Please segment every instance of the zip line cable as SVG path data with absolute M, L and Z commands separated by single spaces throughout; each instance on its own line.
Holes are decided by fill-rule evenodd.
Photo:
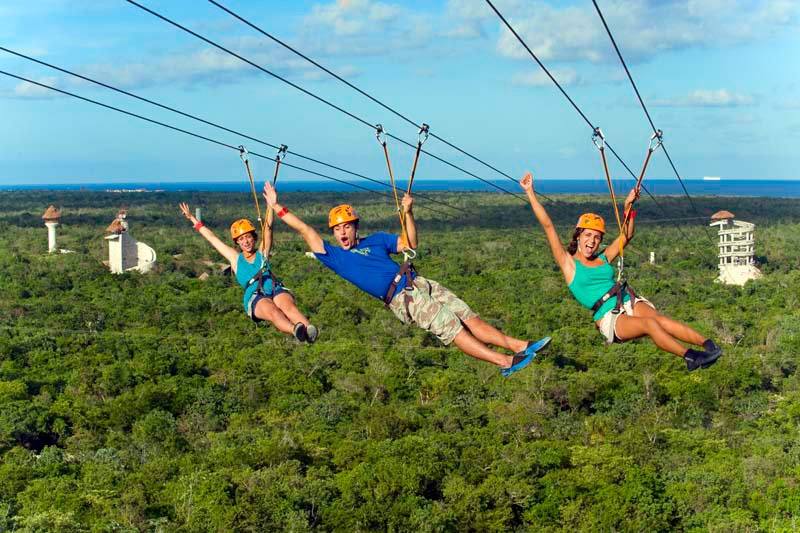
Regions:
M 140 4 L 134 0 L 125 0 L 129 3 L 170 24 L 220 50 L 285 83 L 307 95 L 352 118 L 376 131 L 377 127 L 362 118 L 327 100 L 311 92 L 306 89 L 240 55 L 172 20 Z M 511 195 L 526 203 L 526 199 L 521 196 L 483 178 L 430 152 L 423 150 L 424 153 L 440 162 L 458 170 L 494 188 Z M 416 146 L 387 132 L 387 136 L 415 150 Z
M 60 89 L 38 82 L 1 70 L 0 74 L 13 78 L 72 97 L 90 103 L 130 116 L 197 138 L 234 150 L 238 153 L 239 147 L 171 125 L 131 112 L 106 104 Z M 366 188 L 357 184 L 336 178 L 311 170 L 284 162 L 283 165 L 294 169 L 337 182 L 385 197 L 392 198 L 390 194 Z M 249 153 L 257 157 L 271 161 L 275 158 L 250 151 Z M 445 213 L 428 206 L 423 205 L 426 209 L 436 212 L 445 216 L 452 216 L 448 213 Z
M 420 129 L 422 126 L 385 103 L 361 89 L 352 83 L 273 35 L 247 20 L 228 8 L 213 0 L 207 0 L 211 3 L 261 34 L 312 64 L 385 109 L 410 124 Z M 430 136 L 435 138 L 441 142 L 452 148 L 512 181 L 515 185 L 518 181 L 504 172 L 437 135 L 433 132 L 429 132 Z M 545 195 L 541 194 L 542 197 L 552 202 L 556 202 Z
M 592 128 L 593 133 L 599 131 L 557 81 L 516 31 L 490 0 L 485 0 L 500 19 L 512 33 L 551 80 L 588 125 Z M 605 145 L 628 172 L 633 179 L 638 179 L 633 172 L 617 153 L 609 143 L 605 141 Z M 668 214 L 646 187 L 642 186 L 642 188 L 665 215 Z M 684 238 L 689 238 L 678 228 Z
M 595 8 L 618 56 L 643 110 L 654 132 L 657 133 L 658 131 L 644 102 L 618 46 L 596 0 L 592 0 Z M 696 207 L 667 150 L 666 146 L 662 145 L 663 150 L 678 180 L 692 207 L 697 214 L 700 214 Z M 706 234 L 708 237 L 708 231 L 706 228 Z
M 105 83 L 48 63 L 1 46 L 1 50 L 36 63 L 117 92 L 205 124 L 242 137 L 275 149 L 280 149 L 280 147 L 241 132 L 234 130 L 166 105 L 161 104 L 155 101 L 118 88 Z M 390 184 L 338 167 L 299 153 L 287 150 L 291 154 L 301 158 L 387 187 L 391 188 Z M 418 192 L 418 196 L 432 202 L 463 212 L 460 208 L 451 205 Z

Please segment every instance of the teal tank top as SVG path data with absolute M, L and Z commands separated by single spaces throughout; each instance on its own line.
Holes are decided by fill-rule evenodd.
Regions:
M 237 262 L 236 279 L 239 284 L 245 289 L 243 304 L 247 313 L 248 303 L 258 287 L 258 282 L 253 282 L 248 288 L 247 284 L 258 272 L 263 267 L 265 270 L 263 281 L 263 290 L 268 295 L 272 294 L 274 290 L 271 278 L 268 273 L 270 269 L 269 262 L 265 261 L 261 253 L 258 250 L 252 262 L 248 262 L 240 252 Z
M 597 256 L 603 261 L 603 265 L 596 267 L 587 267 L 575 258 L 575 277 L 568 287 L 570 291 L 580 304 L 589 309 L 615 285 L 614 276 L 615 270 L 608 262 L 604 253 Z M 616 303 L 616 296 L 606 301 L 594 314 L 593 320 L 599 320 L 606 313 L 614 308 Z M 623 302 L 629 301 L 630 297 L 627 291 L 623 291 Z

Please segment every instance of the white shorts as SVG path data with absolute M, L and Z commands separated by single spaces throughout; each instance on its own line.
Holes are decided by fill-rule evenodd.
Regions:
M 625 302 L 618 313 L 615 313 L 613 309 L 604 314 L 596 326 L 601 333 L 606 339 L 607 345 L 617 342 L 623 342 L 616 334 L 616 322 L 619 316 L 623 314 L 634 316 L 633 309 L 636 304 L 640 302 L 644 302 L 652 308 L 655 309 L 654 305 L 646 298 L 638 297 L 632 298 Z

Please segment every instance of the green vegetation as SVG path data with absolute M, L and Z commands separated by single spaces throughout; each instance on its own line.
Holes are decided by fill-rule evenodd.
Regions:
M 321 326 L 321 341 L 310 347 L 248 320 L 241 308 L 241 289 L 214 265 L 222 260 L 177 212 L 180 199 L 202 208 L 206 224 L 223 236 L 232 220 L 255 214 L 246 194 L 186 193 L 9 192 L 0 194 L 0 523 L 0 531 L 36 532 L 365 531 L 796 531 L 800 526 L 800 383 L 797 372 L 800 349 L 800 229 L 798 200 L 695 198 L 705 215 L 724 208 L 757 225 L 757 250 L 765 277 L 742 288 L 716 285 L 716 235 L 704 219 L 655 224 L 654 219 L 696 217 L 684 198 L 660 198 L 664 213 L 645 197 L 640 203 L 637 236 L 626 256 L 634 286 L 666 313 L 721 341 L 726 355 L 711 369 L 688 374 L 682 361 L 655 348 L 648 339 L 605 348 L 586 311 L 571 298 L 528 207 L 510 196 L 482 193 L 440 193 L 438 197 L 465 210 L 448 219 L 417 206 L 421 273 L 450 287 L 487 320 L 512 335 L 534 339 L 550 333 L 555 340 L 537 363 L 505 380 L 493 366 L 471 359 L 418 329 L 402 325 L 382 306 L 304 255 L 304 242 L 277 221 L 274 270 L 298 296 L 299 307 Z M 364 233 L 396 228 L 397 220 L 389 199 L 365 194 L 286 193 L 281 200 L 321 230 L 329 207 L 346 199 L 358 207 Z M 158 266 L 152 274 L 111 275 L 100 262 L 108 257 L 103 231 L 121 205 L 128 206 L 132 235 L 158 251 Z M 594 209 L 612 221 L 610 206 L 603 196 L 571 196 L 544 203 L 565 238 L 580 213 Z M 47 235 L 40 216 L 50 202 L 65 208 L 58 245 L 78 253 L 46 255 Z

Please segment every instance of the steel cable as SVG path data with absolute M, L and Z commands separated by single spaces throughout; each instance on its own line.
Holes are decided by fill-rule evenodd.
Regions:
M 527 44 L 490 0 L 485 0 L 500 19 L 512 33 L 551 80 L 593 131 L 597 131 L 597 129 L 583 112 L 566 92 L 558 82 L 530 48 Z M 635 181 L 638 178 L 617 153 L 610 144 L 606 140 L 605 145 L 628 172 Z M 665 210 L 646 187 L 642 186 L 642 188 L 665 215 L 667 214 Z M 688 237 L 676 226 L 683 236 L 688 239 Z
M 125 0 L 129 3 L 172 25 L 212 46 L 229 54 L 263 72 L 287 84 L 292 87 L 367 126 L 377 131 L 376 126 L 362 118 L 290 81 L 283 77 L 271 71 L 207 38 L 172 20 L 140 4 L 134 0 Z M 446 160 L 422 149 L 423 153 L 484 183 L 507 194 L 511 195 L 526 203 L 526 199 L 493 183 Z M 416 146 L 387 132 L 387 136 L 415 150 Z

